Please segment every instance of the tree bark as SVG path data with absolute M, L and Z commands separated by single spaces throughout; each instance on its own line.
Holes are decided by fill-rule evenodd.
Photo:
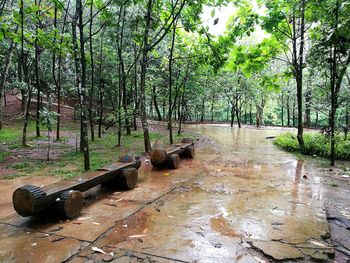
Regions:
M 5 94 L 4 87 L 6 80 L 12 57 L 13 53 L 14 43 L 15 42 L 11 41 L 10 46 L 7 52 L 7 54 L 4 65 L 5 65 L 1 75 L 0 82 L 0 132 L 3 126 L 3 94 L 5 99 Z M 17 33 L 17 29 L 16 27 L 16 31 Z
M 77 0 L 76 3 L 78 18 L 79 37 L 80 41 L 80 53 L 81 75 L 81 79 L 80 83 L 81 87 L 80 94 L 81 118 L 81 144 L 83 152 L 84 158 L 84 167 L 85 171 L 90 170 L 90 167 L 89 144 L 88 139 L 87 122 L 86 113 L 86 68 L 85 47 L 84 32 L 83 19 L 82 0 Z
M 37 0 L 35 0 L 35 4 L 38 8 L 36 12 L 36 16 L 38 20 L 36 23 L 35 28 L 35 44 L 34 42 L 35 50 L 35 74 L 36 84 L 37 94 L 36 113 L 36 137 L 40 137 L 40 122 L 41 94 L 41 89 L 39 73 L 39 68 L 40 58 L 38 42 L 38 33 L 40 20 L 39 17 L 39 13 L 40 5 L 38 5 Z
M 90 90 L 89 107 L 88 111 L 90 127 L 91 139 L 93 142 L 95 137 L 94 128 L 94 124 L 93 107 L 94 87 L 95 82 L 94 78 L 95 70 L 94 64 L 93 47 L 93 37 L 92 33 L 93 21 L 93 6 L 94 0 L 91 0 L 90 5 L 90 14 L 89 33 L 89 43 L 90 53 L 91 73 L 91 86 Z
M 173 59 L 173 54 L 175 45 L 176 29 L 176 22 L 174 22 L 173 25 L 172 35 L 170 52 L 169 57 L 169 69 L 168 67 L 169 73 L 169 99 L 168 103 L 169 105 L 168 114 L 168 118 L 169 136 L 170 144 L 174 144 L 173 137 L 172 116 L 172 110 L 173 106 L 172 97 L 172 77 L 173 71 L 172 73 Z M 174 18 L 174 5 L 173 7 L 173 20 Z
M 157 100 L 157 96 L 156 93 L 157 95 L 156 87 L 154 84 L 152 87 L 152 93 L 153 93 L 152 95 L 154 104 L 158 118 L 158 121 L 161 121 L 162 119 L 161 113 L 159 108 Z
M 145 29 L 143 36 L 142 58 L 141 61 L 141 71 L 140 78 L 141 76 L 140 85 L 140 114 L 144 137 L 144 142 L 145 152 L 150 152 L 151 148 L 147 118 L 146 113 L 146 100 L 145 93 L 146 79 L 146 75 L 148 59 L 149 44 L 148 43 L 149 33 L 151 25 L 151 14 L 152 10 L 153 0 L 148 0 L 146 16 L 146 20 Z

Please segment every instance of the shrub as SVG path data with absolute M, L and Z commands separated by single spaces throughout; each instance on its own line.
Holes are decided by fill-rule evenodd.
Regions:
M 304 148 L 300 148 L 298 142 L 296 134 L 290 132 L 282 134 L 278 136 L 274 142 L 275 145 L 284 150 L 291 152 L 296 152 L 311 156 L 315 155 L 326 158 L 330 158 L 330 139 L 326 136 L 317 132 L 308 132 L 304 133 Z M 338 133 L 335 138 L 336 140 L 336 144 L 335 148 L 336 152 L 336 159 L 341 160 L 350 160 L 350 140 L 344 140 L 344 136 Z

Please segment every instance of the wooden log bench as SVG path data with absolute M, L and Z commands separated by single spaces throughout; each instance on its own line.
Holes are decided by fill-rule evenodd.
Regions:
M 151 162 L 154 167 L 164 168 L 177 169 L 180 164 L 180 158 L 194 158 L 195 154 L 195 150 L 193 140 L 188 138 L 181 139 L 181 143 L 177 144 L 165 149 L 154 149 L 149 152 Z
M 124 190 L 132 189 L 136 186 L 138 175 L 138 169 L 141 165 L 141 160 L 138 158 L 134 161 L 126 163 L 119 162 L 107 167 L 102 168 L 95 171 L 85 173 L 81 176 L 70 180 L 61 181 L 44 187 L 40 187 L 32 185 L 25 185 L 15 190 L 13 194 L 13 205 L 16 212 L 20 215 L 24 217 L 35 215 L 44 210 L 48 209 L 52 209 L 58 216 L 68 218 L 73 218 L 79 215 L 83 205 L 83 192 L 98 185 L 107 186 L 114 186 Z

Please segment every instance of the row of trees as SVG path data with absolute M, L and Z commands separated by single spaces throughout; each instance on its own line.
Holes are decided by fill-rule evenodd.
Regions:
M 19 90 L 22 95 L 22 109 L 24 114 L 23 137 L 22 144 L 26 146 L 26 136 L 31 102 L 36 104 L 36 135 L 40 136 L 40 111 L 47 100 L 47 107 L 57 111 L 56 141 L 60 139 L 61 118 L 60 111 L 63 100 L 66 104 L 75 105 L 80 115 L 81 126 L 80 147 L 84 155 L 84 169 L 89 170 L 89 145 L 88 132 L 93 141 L 97 124 L 97 136 L 101 137 L 103 124 L 117 124 L 116 142 L 120 147 L 123 128 L 128 136 L 137 126 L 137 118 L 141 121 L 146 153 L 151 148 L 147 118 L 152 117 L 167 121 L 169 126 L 169 140 L 173 143 L 173 119 L 179 123 L 179 133 L 182 121 L 230 120 L 232 126 L 235 120 L 240 128 L 242 122 L 259 126 L 264 123 L 264 112 L 268 114 L 267 123 L 298 127 L 298 142 L 303 148 L 303 127 L 324 124 L 327 117 L 330 128 L 334 164 L 335 133 L 337 125 L 349 125 L 348 109 L 350 76 L 347 69 L 350 62 L 350 39 L 349 0 L 258 0 L 259 10 L 248 1 L 210 0 L 72 0 L 67 1 L 53 0 L 2 0 L 0 6 L 1 27 L 0 42 L 1 75 L 0 80 L 0 130 L 2 126 L 3 95 L 10 90 Z M 203 6 L 221 6 L 234 3 L 238 11 L 230 20 L 224 35 L 217 37 L 210 34 L 208 28 L 203 27 L 201 17 Z M 263 40 L 259 41 L 254 37 L 257 29 L 265 31 Z

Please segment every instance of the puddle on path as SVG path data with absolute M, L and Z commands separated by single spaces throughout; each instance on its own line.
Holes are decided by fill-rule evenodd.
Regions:
M 324 191 L 319 177 L 312 164 L 298 159 L 293 155 L 277 150 L 266 137 L 278 135 L 279 130 L 234 129 L 227 127 L 203 126 L 191 127 L 216 141 L 205 148 L 197 148 L 196 159 L 190 166 L 195 170 L 200 169 L 204 171 L 190 183 L 182 186 L 152 205 L 119 223 L 103 237 L 93 244 L 110 252 L 119 250 L 128 251 L 136 251 L 141 254 L 161 256 L 187 262 L 262 262 L 268 258 L 279 260 L 288 259 L 310 258 L 309 254 L 301 250 L 297 246 L 306 247 L 311 239 L 318 240 L 329 232 L 325 213 L 322 208 Z M 88 247 L 79 255 L 84 258 L 97 259 L 100 255 L 91 252 L 91 247 Z M 268 257 L 264 259 L 256 251 Z M 160 180 L 155 180 L 154 184 L 159 184 Z M 182 174 L 187 172 L 180 169 Z M 321 253 L 325 252 L 320 247 Z

